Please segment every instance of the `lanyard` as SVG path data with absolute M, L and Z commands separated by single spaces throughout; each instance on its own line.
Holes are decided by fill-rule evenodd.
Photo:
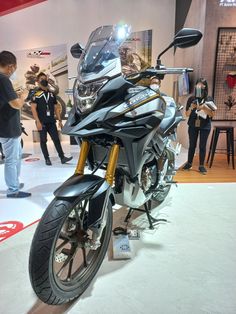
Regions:
M 49 91 L 47 96 L 47 98 L 44 91 L 43 95 L 47 104 L 48 104 L 50 95 Z
M 47 111 L 50 111 L 50 108 L 48 104 L 50 96 L 50 94 L 48 91 L 47 98 L 44 91 L 43 95 L 45 99 L 47 106 L 48 110 L 47 108 Z

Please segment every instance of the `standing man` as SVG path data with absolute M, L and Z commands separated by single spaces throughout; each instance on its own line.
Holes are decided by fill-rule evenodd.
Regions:
M 20 110 L 23 106 L 26 95 L 23 93 L 19 99 L 13 88 L 11 81 L 9 79 L 16 70 L 17 64 L 15 55 L 8 51 L 2 51 L 0 54 L 0 139 L 5 157 L 5 164 L 4 169 L 5 181 L 8 188 L 7 193 L 7 198 L 22 198 L 31 196 L 31 193 L 19 191 L 23 184 L 19 184 L 19 179 L 21 163 L 21 137 Z
M 60 115 L 59 109 L 59 105 L 54 94 L 49 90 L 48 85 L 48 79 L 45 73 L 42 72 L 37 75 L 37 80 L 39 88 L 35 93 L 31 100 L 31 107 L 33 116 L 35 120 L 37 129 L 40 134 L 40 141 L 41 149 L 43 153 L 45 160 L 46 165 L 52 165 L 49 155 L 47 147 L 47 132 L 52 139 L 62 164 L 64 164 L 72 159 L 72 157 L 65 157 L 60 142 L 56 125 L 56 121 L 54 116 L 56 115 L 59 123 L 59 127 L 62 128 L 63 126 Z

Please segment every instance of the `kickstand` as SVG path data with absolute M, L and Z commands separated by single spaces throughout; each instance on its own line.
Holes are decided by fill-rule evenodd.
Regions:
M 124 221 L 126 222 L 130 219 L 132 214 L 134 210 L 142 212 L 145 212 L 147 216 L 149 223 L 149 229 L 154 229 L 154 224 L 161 222 L 167 222 L 167 220 L 165 219 L 157 219 L 150 215 L 151 207 L 151 200 L 150 200 L 144 204 L 144 208 L 146 209 L 134 208 L 129 208 L 128 214 L 126 216 Z

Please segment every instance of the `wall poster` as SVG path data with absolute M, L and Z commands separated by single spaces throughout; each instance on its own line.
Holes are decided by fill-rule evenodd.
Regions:
M 152 58 L 152 30 L 144 30 L 146 31 L 135 32 L 131 33 L 129 37 L 122 45 L 120 49 L 120 53 L 122 69 L 123 75 L 127 75 L 139 72 L 151 66 Z
M 18 67 L 16 73 L 16 78 L 13 82 L 14 87 L 16 91 L 19 91 L 27 89 L 29 92 L 37 88 L 36 76 L 41 72 L 43 72 L 48 76 L 49 80 L 49 86 L 53 93 L 54 92 L 60 105 L 62 119 L 66 118 L 66 105 L 68 101 L 68 96 L 65 95 L 65 92 L 68 88 L 68 75 L 67 52 L 67 46 L 64 44 L 60 45 L 54 46 L 30 49 L 19 51 L 14 52 L 15 56 L 16 55 Z M 21 119 L 33 119 L 30 105 L 29 101 L 26 101 L 21 111 Z
M 219 28 L 218 31 L 215 64 L 214 82 L 213 89 L 213 96 L 216 104 L 218 108 L 214 116 L 214 120 L 236 120 L 236 28 Z

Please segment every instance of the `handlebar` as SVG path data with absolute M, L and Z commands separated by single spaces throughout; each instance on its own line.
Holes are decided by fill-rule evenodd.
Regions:
M 173 74 L 180 74 L 189 72 L 193 72 L 193 69 L 191 68 L 163 68 L 159 69 L 148 69 L 143 72 L 140 72 L 147 75 L 147 76 L 151 75 L 152 76 L 158 75 Z
M 192 68 L 166 68 L 164 67 L 159 69 L 153 68 L 149 68 L 141 72 L 131 74 L 130 77 L 128 76 L 127 75 L 126 79 L 135 84 L 136 83 L 140 80 L 144 78 L 150 78 L 156 76 L 158 79 L 163 80 L 165 75 L 168 74 L 181 74 L 190 72 L 194 72 Z

